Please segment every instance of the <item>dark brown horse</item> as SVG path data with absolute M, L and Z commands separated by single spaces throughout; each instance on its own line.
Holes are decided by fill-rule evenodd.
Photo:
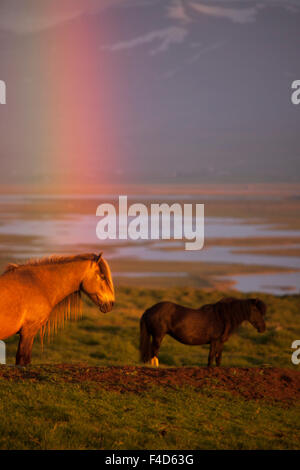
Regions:
M 208 304 L 203 306 L 197 310 L 181 306 L 171 302 L 161 302 L 146 310 L 142 316 L 140 322 L 140 348 L 141 360 L 146 363 L 151 360 L 151 364 L 158 366 L 158 354 L 161 343 L 165 335 L 169 335 L 183 344 L 194 345 L 210 344 L 210 350 L 208 358 L 208 366 L 212 365 L 215 358 L 216 365 L 220 366 L 221 362 L 223 346 L 230 336 L 239 326 L 244 321 L 249 321 L 260 333 L 264 332 L 266 328 L 264 318 L 266 311 L 266 305 L 260 299 L 254 298 L 246 299 L 242 300 L 233 298 L 225 298 L 214 304 Z
M 102 254 L 98 255 L 92 254 L 63 257 L 52 257 L 30 262 L 23 265 L 10 264 L 0 278 L 0 341 L 18 333 L 20 338 L 16 359 L 16 365 L 26 365 L 30 363 L 34 337 L 39 330 L 43 339 L 45 331 L 49 333 L 52 329 L 56 330 L 59 325 L 63 326 L 65 319 L 76 318 L 80 312 L 80 292 L 87 294 L 103 313 L 111 311 L 115 299 L 114 290 L 109 264 L 102 258 Z

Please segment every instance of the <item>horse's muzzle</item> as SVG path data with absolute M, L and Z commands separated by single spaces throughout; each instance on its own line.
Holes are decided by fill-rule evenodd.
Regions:
M 112 302 L 104 303 L 106 304 L 101 304 L 99 308 L 102 313 L 107 313 L 111 311 L 113 307 L 114 303 L 113 300 Z

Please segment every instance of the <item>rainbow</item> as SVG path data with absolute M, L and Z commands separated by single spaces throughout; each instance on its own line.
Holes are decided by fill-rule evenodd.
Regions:
M 94 30 L 84 16 L 61 27 L 49 30 L 43 34 L 40 44 L 35 47 L 35 55 L 30 60 L 36 64 L 40 86 L 38 93 L 42 108 L 38 110 L 38 116 L 41 121 L 37 123 L 36 142 L 34 149 L 34 156 L 33 167 L 37 173 L 49 175 L 49 181 L 54 185 L 61 185 L 99 183 L 104 179 L 107 169 L 110 174 L 112 167 L 115 163 L 115 146 L 113 136 L 112 121 L 110 105 L 111 96 L 107 96 L 110 78 L 106 62 L 108 58 L 101 54 L 99 42 L 99 31 Z M 35 118 L 35 110 L 30 110 L 29 130 L 32 136 L 32 122 Z

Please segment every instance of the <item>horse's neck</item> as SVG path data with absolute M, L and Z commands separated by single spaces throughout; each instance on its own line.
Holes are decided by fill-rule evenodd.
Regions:
M 249 313 L 248 315 L 247 311 L 243 311 L 243 312 L 239 314 L 234 316 L 233 321 L 234 325 L 234 329 L 240 328 L 239 327 L 244 321 L 248 321 L 249 319 Z
M 229 336 L 236 331 L 237 328 L 247 319 L 245 315 L 240 312 L 236 312 L 234 311 L 234 307 L 228 303 L 228 304 L 224 303 L 222 306 L 223 309 L 225 306 L 224 319 L 226 335 Z
M 76 261 L 66 263 L 41 266 L 39 267 L 40 271 L 39 279 L 42 283 L 52 307 L 54 307 L 64 299 L 73 293 L 79 290 L 87 268 L 87 261 Z

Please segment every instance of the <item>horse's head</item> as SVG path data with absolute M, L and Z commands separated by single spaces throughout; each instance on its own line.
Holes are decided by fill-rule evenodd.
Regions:
M 111 274 L 110 269 L 108 264 L 102 257 L 102 253 L 100 253 L 99 257 L 96 257 L 94 261 L 92 261 L 86 273 L 81 285 L 82 290 L 84 291 L 99 308 L 104 314 L 112 310 L 115 299 L 114 288 Z
M 250 303 L 250 312 L 249 321 L 252 325 L 255 329 L 256 328 L 259 333 L 263 333 L 266 329 L 264 318 L 263 318 L 266 312 L 266 306 L 264 302 L 259 299 L 255 298 L 256 299 L 249 299 Z

